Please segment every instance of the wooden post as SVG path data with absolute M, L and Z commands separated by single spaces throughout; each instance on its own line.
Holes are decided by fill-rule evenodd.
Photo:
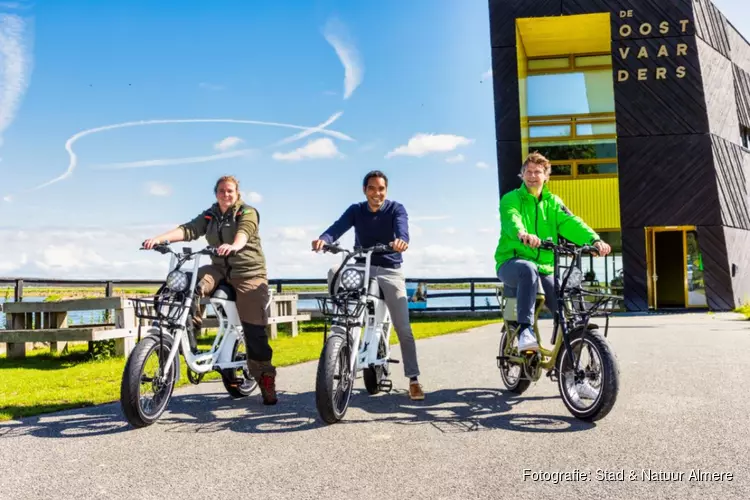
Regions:
M 68 328 L 68 316 L 66 312 L 54 312 L 52 313 L 46 313 L 49 320 L 45 327 L 48 328 Z M 50 351 L 54 353 L 57 352 L 62 352 L 68 344 L 66 341 L 59 341 L 55 342 L 50 342 Z
M 136 326 L 135 321 L 134 307 L 131 301 L 127 301 L 123 308 L 115 310 L 115 328 L 123 328 L 135 331 Z M 135 339 L 132 335 L 128 337 L 118 338 L 115 341 L 116 356 L 121 356 L 128 357 L 135 346 Z
M 292 323 L 292 337 L 296 337 L 299 332 L 298 320 L 296 318 L 298 311 L 298 305 L 297 303 L 298 295 L 295 294 L 291 299 L 290 304 L 290 314 L 293 318 Z
M 278 315 L 276 299 L 274 294 L 272 294 L 271 299 L 269 303 L 269 307 L 268 314 L 269 319 L 276 317 Z M 275 323 L 270 323 L 267 327 L 268 336 L 272 339 L 276 339 L 278 335 L 278 325 L 274 322 Z
M 6 343 L 6 353 L 7 359 L 14 359 L 25 358 L 27 353 L 27 343 L 23 342 L 19 343 Z M 6 313 L 6 329 L 18 330 L 18 329 L 26 329 L 25 320 L 25 313 Z
M 17 279 L 15 283 L 14 294 L 14 301 L 17 302 L 21 302 L 23 297 L 23 280 L 21 279 Z
M 470 281 L 470 309 L 473 313 L 476 309 L 475 308 L 475 285 L 474 281 Z

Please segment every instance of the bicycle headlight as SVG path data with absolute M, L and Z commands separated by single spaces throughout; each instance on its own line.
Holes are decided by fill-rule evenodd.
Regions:
M 347 290 L 354 290 L 358 289 L 362 287 L 364 282 L 364 272 L 359 270 L 350 268 L 344 271 L 341 276 L 341 283 L 343 287 Z
M 188 288 L 188 279 L 187 274 L 183 272 L 178 270 L 174 270 L 168 274 L 166 281 L 166 287 L 171 290 L 177 292 L 181 292 Z
M 567 281 L 567 288 L 576 288 L 580 287 L 583 279 L 583 275 L 582 271 L 578 268 L 574 267 L 571 271 Z

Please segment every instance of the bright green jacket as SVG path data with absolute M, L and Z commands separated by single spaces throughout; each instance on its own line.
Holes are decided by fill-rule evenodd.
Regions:
M 537 236 L 543 241 L 549 239 L 558 244 L 558 235 L 578 245 L 591 244 L 600 239 L 599 235 L 568 209 L 559 197 L 551 193 L 545 183 L 540 200 L 529 193 L 525 185 L 504 195 L 500 202 L 501 235 L 495 252 L 496 272 L 502 264 L 513 258 L 518 258 L 536 263 L 540 274 L 547 275 L 554 273 L 554 254 L 552 250 L 535 249 L 523 244 L 517 236 L 521 230 Z

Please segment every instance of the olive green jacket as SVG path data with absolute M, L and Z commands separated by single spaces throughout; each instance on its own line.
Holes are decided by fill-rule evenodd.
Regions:
M 253 207 L 239 201 L 222 214 L 217 203 L 216 203 L 189 222 L 179 226 L 183 231 L 185 241 L 193 241 L 204 235 L 209 245 L 217 247 L 223 244 L 233 244 L 237 232 L 244 232 L 248 238 L 246 245 L 239 251 L 229 256 L 211 256 L 212 264 L 223 271 L 227 278 L 247 278 L 260 277 L 267 278 L 266 260 L 262 248 L 258 230 L 259 222 L 259 212 Z

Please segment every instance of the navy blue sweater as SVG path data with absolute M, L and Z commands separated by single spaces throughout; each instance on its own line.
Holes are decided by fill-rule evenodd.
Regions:
M 355 228 L 355 246 L 369 247 L 379 243 L 387 245 L 397 238 L 409 243 L 408 218 L 406 210 L 400 203 L 386 199 L 380 209 L 376 213 L 370 210 L 366 201 L 352 204 L 335 223 L 328 228 L 319 238 L 330 244 L 337 240 L 351 228 Z M 391 268 L 399 268 L 403 261 L 401 253 L 373 253 L 371 260 L 372 265 Z

